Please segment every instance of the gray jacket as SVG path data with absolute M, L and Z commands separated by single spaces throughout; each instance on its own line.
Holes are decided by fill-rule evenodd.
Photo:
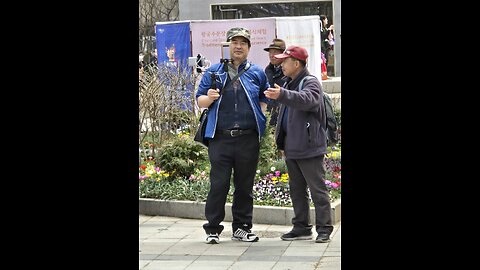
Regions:
M 325 116 L 323 106 L 322 88 L 320 82 L 317 78 L 310 78 L 303 83 L 303 89 L 299 91 L 298 86 L 302 78 L 310 74 L 307 68 L 305 68 L 294 80 L 290 80 L 285 86 L 281 88 L 280 95 L 277 101 L 281 104 L 277 123 L 275 136 L 278 149 L 284 151 L 287 159 L 304 159 L 319 156 L 327 153 L 326 134 L 320 123 L 325 122 Z M 284 133 L 282 125 L 285 108 L 287 106 L 288 119 L 286 127 L 287 134 Z

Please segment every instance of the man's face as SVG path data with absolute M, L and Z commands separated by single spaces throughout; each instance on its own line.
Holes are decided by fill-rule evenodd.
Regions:
M 230 54 L 232 59 L 238 63 L 240 63 L 244 61 L 247 57 L 249 52 L 248 40 L 246 38 L 242 37 L 234 37 L 231 39 L 230 46 Z
M 299 60 L 296 59 L 292 57 L 289 57 L 284 59 L 281 65 L 282 66 L 282 70 L 284 75 L 290 77 L 297 72 L 297 69 L 299 69 L 301 65 L 299 61 Z
M 278 59 L 274 58 L 274 55 L 283 53 L 283 51 L 278 49 L 269 49 L 268 54 L 269 52 L 269 55 L 270 63 L 274 65 L 278 65 L 282 63 L 283 59 Z

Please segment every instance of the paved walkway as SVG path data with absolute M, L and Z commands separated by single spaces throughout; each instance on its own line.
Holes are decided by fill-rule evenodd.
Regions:
M 254 223 L 252 230 L 260 237 L 260 241 L 253 243 L 248 243 L 231 240 L 231 222 L 222 222 L 225 228 L 220 237 L 220 244 L 205 244 L 205 233 L 202 227 L 206 220 L 188 219 L 173 217 L 139 215 L 140 234 L 139 269 L 154 270 L 246 270 L 266 270 L 341 270 L 341 222 L 334 225 L 334 230 L 331 236 L 331 243 L 315 243 L 316 232 L 313 233 L 313 240 L 284 241 L 279 238 L 284 233 L 290 231 L 291 226 L 259 224 Z

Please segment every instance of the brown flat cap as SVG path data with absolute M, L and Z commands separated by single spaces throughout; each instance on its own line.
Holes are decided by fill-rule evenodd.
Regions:
M 276 49 L 284 51 L 286 47 L 285 42 L 284 40 L 280 39 L 273 39 L 272 44 L 269 45 L 269 47 L 263 49 L 266 51 L 269 51 L 271 49 Z

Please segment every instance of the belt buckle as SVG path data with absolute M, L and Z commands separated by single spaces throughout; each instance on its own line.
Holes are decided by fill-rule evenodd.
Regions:
M 231 131 L 230 129 L 230 136 L 232 137 L 236 137 L 240 135 L 240 130 L 236 130 L 232 129 Z

